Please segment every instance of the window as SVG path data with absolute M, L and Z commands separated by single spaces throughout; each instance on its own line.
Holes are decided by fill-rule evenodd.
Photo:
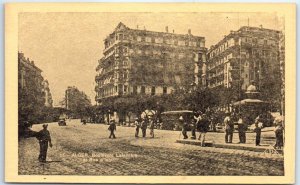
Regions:
M 124 85 L 124 93 L 127 93 L 127 85 Z
M 151 37 L 147 37 L 145 38 L 146 42 L 151 42 L 152 41 Z
M 118 92 L 118 88 L 119 87 L 115 86 L 115 92 Z
M 163 94 L 167 94 L 167 87 L 163 87 Z
M 151 89 L 151 95 L 155 95 L 155 88 L 154 85 Z
M 201 41 L 200 43 L 200 47 L 205 47 L 205 41 Z
M 179 59 L 185 58 L 184 57 L 184 53 L 180 53 L 179 55 Z
M 137 94 L 137 86 L 133 86 L 133 94 Z
M 155 38 L 155 43 L 163 43 L 163 39 L 161 38 Z
M 264 40 L 264 45 L 267 45 L 267 40 Z
M 138 43 L 139 42 L 143 41 L 142 40 L 142 39 L 139 35 L 137 38 Z
M 141 94 L 145 94 L 145 86 L 141 86 Z
M 183 40 L 179 41 L 178 42 L 179 47 L 180 46 L 184 46 L 185 45 L 185 41 L 181 41 Z

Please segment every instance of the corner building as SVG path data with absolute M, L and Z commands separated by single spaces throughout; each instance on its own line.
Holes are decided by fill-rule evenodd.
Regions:
M 233 31 L 218 43 L 210 48 L 207 53 L 207 60 L 203 62 L 203 71 L 202 80 L 204 85 L 210 88 L 224 87 L 228 88 L 235 87 L 245 90 L 250 85 L 251 81 L 255 81 L 258 88 L 262 91 L 275 90 L 275 93 L 280 93 L 280 83 L 281 79 L 280 74 L 279 47 L 279 36 L 280 32 L 275 30 L 267 29 L 260 27 L 252 27 L 244 26 L 237 31 Z
M 177 87 L 186 87 L 192 84 L 198 84 L 201 76 L 199 69 L 199 61 L 204 59 L 206 50 L 204 37 L 193 36 L 190 29 L 187 34 L 179 34 L 169 33 L 167 26 L 165 32 L 158 32 L 128 28 L 123 23 L 119 23 L 115 30 L 104 40 L 105 48 L 103 52 L 104 57 L 99 60 L 99 64 L 96 69 L 97 75 L 95 79 L 97 84 L 95 89 L 96 91 L 96 100 L 99 104 L 103 98 L 133 94 L 143 94 L 154 95 L 169 94 Z

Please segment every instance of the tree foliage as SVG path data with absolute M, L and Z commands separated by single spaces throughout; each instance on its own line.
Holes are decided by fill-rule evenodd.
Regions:
M 71 113 L 71 116 L 76 118 L 80 117 L 88 116 L 89 107 L 92 106 L 89 98 L 84 92 L 80 91 L 75 87 L 73 87 L 67 90 L 68 93 L 67 98 L 67 100 L 68 109 Z

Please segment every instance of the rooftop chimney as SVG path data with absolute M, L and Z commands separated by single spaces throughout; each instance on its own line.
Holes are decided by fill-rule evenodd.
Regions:
M 173 28 L 173 32 L 174 34 L 174 30 Z
M 167 27 L 166 25 L 165 30 L 168 34 L 168 26 Z
M 144 25 L 144 30 L 146 30 L 146 27 Z
M 191 34 L 191 29 L 188 29 L 188 34 L 192 35 Z
M 260 25 L 261 30 L 263 27 L 263 25 Z
M 137 25 L 137 29 L 139 29 L 139 25 Z

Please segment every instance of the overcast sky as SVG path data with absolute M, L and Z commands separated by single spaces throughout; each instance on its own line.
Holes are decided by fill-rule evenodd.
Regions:
M 19 51 L 24 53 L 26 58 L 33 60 L 37 66 L 43 70 L 42 76 L 48 80 L 55 106 L 64 98 L 64 92 L 68 86 L 75 86 L 86 93 L 91 99 L 94 105 L 95 91 L 94 92 L 97 61 L 103 56 L 102 52 L 104 48 L 103 41 L 108 34 L 112 32 L 119 22 L 122 22 L 130 28 L 136 28 L 138 24 L 140 29 L 146 29 L 152 31 L 165 31 L 165 26 L 168 26 L 170 33 L 174 29 L 175 33 L 186 34 L 190 28 L 193 35 L 204 36 L 206 40 L 206 47 L 208 48 L 213 44 L 215 44 L 232 30 L 236 30 L 243 26 L 247 26 L 249 17 L 249 25 L 258 27 L 260 24 L 265 28 L 280 30 L 281 23 L 275 13 L 190 13 L 21 13 L 19 16 Z

